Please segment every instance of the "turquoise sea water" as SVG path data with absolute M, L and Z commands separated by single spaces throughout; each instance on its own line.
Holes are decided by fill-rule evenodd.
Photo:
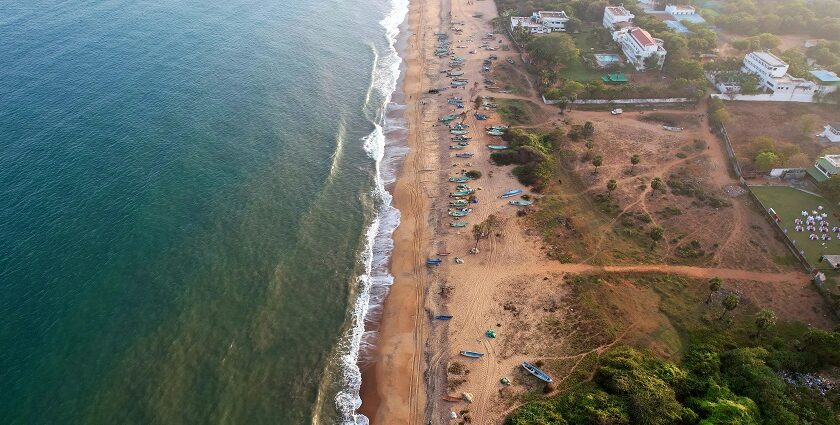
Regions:
M 14 424 L 92 423 L 115 424 L 263 423 L 278 424 L 329 423 L 351 420 L 358 381 L 355 361 L 370 285 L 390 282 L 383 270 L 390 231 L 397 220 L 381 187 L 385 178 L 383 108 L 395 86 L 398 61 L 391 46 L 406 6 L 389 0 L 301 1 L 237 0 L 210 2 L 175 0 L 10 0 L 0 4 L 0 322 L 0 422 Z

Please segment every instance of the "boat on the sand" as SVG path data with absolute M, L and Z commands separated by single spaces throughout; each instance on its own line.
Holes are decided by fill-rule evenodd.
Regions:
M 519 200 L 512 200 L 514 201 L 509 201 L 509 204 L 515 206 L 522 206 L 520 207 L 528 206 L 532 205 L 533 202 L 531 201 Z
M 502 198 L 506 198 L 515 196 L 522 193 L 524 191 L 521 189 L 514 189 L 504 193 L 499 197 Z
M 480 358 L 485 355 L 482 353 L 470 351 L 462 351 L 461 350 L 460 355 L 467 357 L 474 358 Z
M 539 379 L 547 383 L 552 383 L 552 378 L 534 365 L 527 362 L 523 362 L 521 366 L 533 375 Z

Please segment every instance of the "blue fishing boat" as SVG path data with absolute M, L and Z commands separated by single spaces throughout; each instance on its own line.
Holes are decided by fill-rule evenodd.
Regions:
M 454 135 L 463 135 L 468 134 L 468 131 L 464 130 L 460 130 L 454 129 L 456 130 L 450 130 L 450 133 Z
M 483 353 L 476 352 L 470 351 L 462 351 L 461 350 L 460 355 L 467 357 L 474 358 L 480 358 L 485 354 Z
M 433 318 L 437 320 L 450 320 L 454 317 L 450 315 L 435 315 Z
M 499 197 L 501 198 L 507 198 L 515 196 L 522 193 L 524 191 L 521 189 L 516 189 L 505 192 Z
M 468 84 L 468 82 L 464 81 L 454 81 L 450 83 L 452 84 L 450 85 L 455 86 L 464 86 Z
M 515 200 L 513 201 L 509 201 L 509 204 L 515 206 L 529 206 L 534 202 L 522 200 Z
M 449 203 L 449 206 L 456 207 L 465 207 L 468 205 L 468 201 L 466 200 L 457 200 Z
M 440 122 L 446 123 L 456 119 L 458 117 L 455 115 L 448 115 L 440 118 L 439 119 Z
M 431 266 L 437 266 L 441 264 L 443 260 L 439 259 L 427 259 L 426 261 L 426 265 Z
M 480 121 L 487 120 L 489 116 L 482 114 L 477 113 L 474 115 L 476 119 Z
M 457 150 L 462 150 L 466 147 L 459 145 L 452 145 L 448 147 L 450 148 L 448 149 Z
M 470 181 L 470 178 L 468 177 L 450 177 L 449 180 L 449 182 L 458 183 L 465 183 Z
M 449 212 L 450 217 L 466 217 L 471 211 L 471 209 L 465 209 L 467 210 L 462 210 Z
M 458 228 L 463 228 L 467 226 L 469 224 L 466 222 L 452 222 L 448 225 L 451 227 Z
M 487 147 L 491 150 L 504 150 L 508 149 L 508 146 L 500 145 L 488 145 Z
M 552 378 L 544 372 L 535 366 L 527 362 L 523 362 L 521 366 L 533 375 L 539 379 L 547 383 L 552 383 Z
M 500 130 L 491 130 L 487 132 L 488 135 L 495 136 L 503 136 L 504 134 L 504 132 Z
M 450 197 L 454 197 L 465 196 L 472 194 L 475 190 L 467 189 L 463 189 L 465 190 L 460 190 L 450 193 Z

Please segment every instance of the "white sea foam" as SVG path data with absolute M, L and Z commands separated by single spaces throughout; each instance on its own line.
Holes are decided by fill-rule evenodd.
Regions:
M 393 247 L 392 235 L 400 221 L 400 213 L 392 204 L 392 195 L 385 189 L 395 180 L 396 160 L 401 155 L 389 143 L 388 135 L 405 129 L 406 123 L 402 118 L 388 118 L 388 112 L 403 109 L 404 105 L 391 104 L 391 99 L 399 81 L 401 60 L 395 47 L 400 26 L 408 13 L 409 0 L 393 0 L 390 11 L 380 23 L 385 30 L 388 46 L 386 51 L 380 52 L 373 48 L 375 59 L 372 72 L 371 85 L 367 98 L 368 112 L 375 129 L 363 141 L 365 150 L 374 162 L 374 187 L 372 193 L 375 214 L 366 232 L 366 241 L 361 260 L 365 271 L 357 278 L 358 292 L 354 303 L 349 334 L 345 340 L 346 346 L 341 355 L 341 370 L 344 386 L 336 397 L 336 405 L 341 415 L 342 424 L 365 425 L 369 423 L 368 418 L 356 412 L 361 404 L 360 394 L 361 374 L 359 367 L 359 359 L 365 348 L 373 344 L 375 333 L 365 330 L 365 320 L 378 320 L 382 304 L 393 279 L 388 269 L 388 265 Z

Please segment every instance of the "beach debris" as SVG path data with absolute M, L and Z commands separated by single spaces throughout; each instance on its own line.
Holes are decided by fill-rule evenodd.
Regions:
M 456 262 L 454 263 L 460 264 L 464 264 L 464 260 L 459 257 L 455 257 L 454 261 Z
M 450 419 L 456 419 L 458 418 L 458 414 L 456 412 L 452 411 L 451 410 L 449 417 L 450 415 Z
M 461 395 L 463 396 L 463 400 L 471 404 L 474 398 L 473 394 L 466 392 L 465 392 Z
M 489 338 L 496 338 L 496 333 L 494 330 L 490 329 L 485 332 L 485 336 L 486 336 Z
M 470 251 L 471 254 L 478 254 L 480 252 L 479 249 L 474 247 Z
M 502 377 L 500 380 L 500 383 L 503 385 L 507 386 L 511 385 L 511 381 L 506 377 Z

